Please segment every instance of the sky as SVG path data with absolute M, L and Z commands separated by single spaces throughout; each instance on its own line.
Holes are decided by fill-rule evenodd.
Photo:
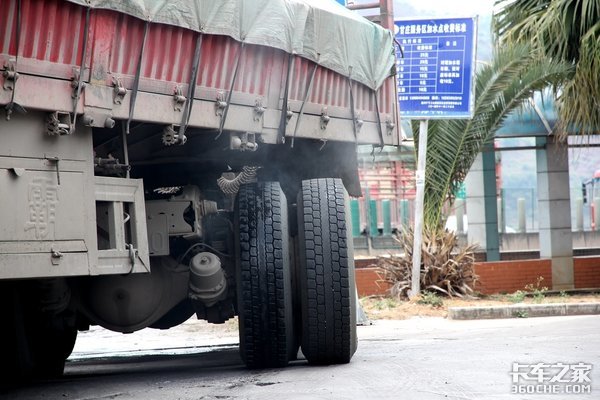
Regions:
M 394 13 L 397 18 L 438 16 L 447 16 L 454 17 L 471 16 L 477 14 L 491 14 L 495 0 L 394 0 Z M 371 0 L 346 0 L 347 3 L 353 3 L 357 4 L 374 2 Z
M 469 16 L 477 14 L 491 14 L 493 8 L 494 0 L 456 0 L 452 1 L 448 0 L 394 0 L 394 9 L 396 17 L 404 17 L 403 13 L 404 5 L 408 4 L 417 10 L 424 11 L 429 11 L 436 16 Z M 407 15 L 406 17 L 414 17 L 416 15 Z M 421 15 L 425 17 L 429 15 Z

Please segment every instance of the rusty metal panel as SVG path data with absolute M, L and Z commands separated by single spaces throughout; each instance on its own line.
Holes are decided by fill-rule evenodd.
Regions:
M 140 73 L 141 79 L 157 80 L 188 84 L 198 34 L 178 27 L 160 24 L 151 24 L 148 29 Z M 126 15 L 100 9 L 97 13 L 97 22 L 96 31 L 97 41 L 105 41 L 110 38 L 110 54 L 108 62 L 108 72 L 116 76 L 134 76 L 138 68 L 138 59 L 144 40 L 144 28 L 145 22 Z M 197 85 L 201 87 L 222 90 L 230 90 L 238 52 L 241 48 L 240 43 L 226 36 L 203 35 L 201 57 Z M 277 50 L 263 46 L 247 45 L 240 60 L 238 76 L 233 91 L 262 96 L 266 95 L 274 55 Z M 125 80 L 125 86 L 132 85 L 132 80 Z M 144 88 L 144 83 L 139 87 Z
M 194 52 L 199 33 L 173 26 L 149 23 L 145 41 L 144 32 L 147 22 L 114 11 L 91 9 L 89 31 L 85 32 L 85 8 L 62 0 L 22 0 L 22 33 L 17 70 L 21 72 L 14 98 L 16 102 L 27 108 L 70 111 L 72 107 L 72 89 L 69 81 L 57 86 L 57 80 L 47 78 L 73 79 L 73 67 L 80 65 L 84 38 L 88 37 L 87 62 L 90 72 L 89 83 L 83 94 L 77 111 L 97 114 L 98 122 L 109 116 L 118 119 L 127 118 L 131 96 L 127 95 L 121 104 L 114 103 L 112 86 L 116 77 L 131 94 L 141 49 L 145 47 L 140 68 L 140 84 L 133 119 L 164 124 L 178 124 L 181 120 L 181 112 L 173 108 L 173 93 L 178 86 L 183 94 L 187 93 Z M 237 77 L 233 87 L 232 104 L 246 107 L 248 112 L 229 113 L 224 129 L 251 129 L 264 135 L 271 135 L 279 125 L 280 116 L 272 115 L 281 111 L 286 84 L 290 87 L 288 107 L 297 115 L 301 106 L 309 80 L 315 64 L 298 56 L 294 57 L 294 66 L 287 81 L 287 64 L 290 56 L 284 51 L 268 47 L 246 44 L 240 58 Z M 207 104 L 194 104 L 194 109 L 201 107 L 204 117 L 191 117 L 190 125 L 203 128 L 217 128 L 220 122 L 213 109 L 218 92 L 226 96 L 231 88 L 237 58 L 242 48 L 240 43 L 227 36 L 205 34 L 202 38 L 202 49 L 195 97 Z M 389 122 L 398 126 L 394 78 L 390 76 L 377 92 L 353 80 L 354 112 L 365 123 L 363 130 L 376 130 L 361 137 L 371 137 L 380 130 L 375 123 L 381 122 L 386 143 L 398 143 L 397 127 L 391 135 L 385 125 Z M 313 86 L 304 111 L 308 115 L 320 116 L 324 107 L 332 119 L 352 120 L 353 115 L 350 106 L 350 88 L 346 77 L 320 66 L 316 70 Z M 17 0 L 9 0 L 0 10 L 0 65 L 17 54 L 16 43 Z M 299 137 L 335 138 L 339 140 L 354 140 L 344 122 L 344 132 L 315 130 L 304 124 L 300 125 Z M 253 107 L 259 99 L 268 112 L 262 120 L 254 118 Z M 0 103 L 6 104 L 11 97 L 8 91 L 1 91 Z M 375 98 L 381 115 L 377 119 Z
M 226 36 L 206 35 L 203 40 L 203 44 L 198 85 L 204 87 L 226 90 L 230 89 L 237 57 L 241 49 L 240 43 Z M 266 94 L 269 80 L 271 76 L 270 72 L 274 61 L 275 53 L 284 53 L 268 47 L 252 45 L 246 45 L 239 62 L 238 76 L 234 86 L 234 91 L 262 96 Z
M 149 27 L 140 72 L 140 77 L 150 79 L 177 82 L 188 82 L 190 73 L 191 61 L 194 51 L 196 33 L 191 31 L 171 26 L 152 23 Z M 108 68 L 109 72 L 116 75 L 135 75 L 138 67 L 138 61 L 144 39 L 144 30 L 145 22 L 129 16 L 110 11 L 97 10 L 97 19 L 103 23 L 96 26 L 96 34 L 103 39 L 111 42 Z
M 349 86 L 346 78 L 330 70 L 317 66 L 313 80 L 312 89 L 307 101 L 311 103 L 331 106 L 350 107 Z M 294 60 L 290 89 L 290 99 L 300 101 L 304 99 L 310 80 L 313 70 L 316 64 L 309 60 L 297 56 Z
M 19 59 L 30 59 L 38 61 L 72 66 L 79 65 L 82 56 L 83 42 L 85 35 L 85 9 L 74 4 L 58 0 L 21 0 L 21 16 L 20 47 L 17 53 L 17 31 L 18 1 L 9 1 L 0 8 L 0 54 L 11 57 L 18 56 Z M 22 71 L 29 71 L 28 63 L 18 63 L 18 69 Z
M 311 92 L 306 102 L 326 106 L 331 106 L 345 108 L 350 108 L 350 87 L 347 78 L 330 70 L 318 66 L 315 73 Z M 389 77 L 376 93 L 371 89 L 355 81 L 352 82 L 353 89 L 354 105 L 356 112 L 375 111 L 375 96 L 377 96 L 380 114 L 391 114 L 394 106 L 393 102 L 395 97 L 394 92 L 395 88 L 393 77 Z M 290 100 L 303 101 L 313 69 L 315 65 L 312 61 L 298 57 L 294 60 L 294 65 L 290 88 Z
M 2 22 L 0 25 L 0 32 L 2 40 L 0 40 L 0 54 L 15 55 L 16 53 L 16 39 L 15 41 L 17 27 L 16 29 L 17 11 L 16 13 L 17 1 L 10 1 L 0 8 L 0 21 Z

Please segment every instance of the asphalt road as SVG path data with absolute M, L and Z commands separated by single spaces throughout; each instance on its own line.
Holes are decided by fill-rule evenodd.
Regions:
M 422 318 L 400 321 L 378 321 L 374 326 L 359 327 L 359 349 L 350 364 L 324 367 L 309 366 L 302 358 L 284 369 L 251 371 L 244 368 L 238 356 L 234 331 L 201 333 L 193 332 L 197 325 L 190 323 L 174 331 L 145 331 L 131 335 L 120 335 L 98 329 L 81 334 L 74 353 L 67 365 L 64 379 L 38 382 L 0 392 L 0 399 L 73 399 L 160 400 L 239 399 L 437 399 L 600 399 L 600 316 L 579 316 L 497 320 L 457 321 L 434 318 Z M 514 362 L 531 365 L 539 363 L 594 364 L 588 376 L 591 381 L 591 394 L 512 394 L 511 369 Z

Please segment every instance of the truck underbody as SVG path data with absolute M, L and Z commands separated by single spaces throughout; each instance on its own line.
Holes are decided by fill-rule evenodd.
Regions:
M 4 64 L 0 104 L 4 104 L 8 119 L 0 121 L 0 262 L 0 341 L 5 349 L 0 374 L 5 379 L 61 374 L 79 331 L 95 325 L 126 333 L 149 327 L 166 330 L 194 316 L 216 324 L 239 316 L 241 356 L 249 367 L 286 366 L 300 348 L 311 363 L 348 363 L 356 350 L 354 261 L 346 203 L 349 195 L 359 196 L 356 143 L 399 144 L 393 77 L 378 92 L 306 60 L 275 49 L 253 45 L 245 47 L 228 38 L 199 34 L 176 27 L 142 22 L 111 10 L 91 9 L 63 1 L 13 0 L 0 18 L 6 28 L 0 28 L 0 57 Z M 213 52 L 212 66 L 193 59 L 193 51 L 186 53 L 191 80 L 199 86 L 162 79 L 149 65 L 163 65 L 158 49 L 166 44 L 148 39 L 170 30 L 169 37 L 203 37 L 204 44 L 188 40 L 191 49 Z M 84 29 L 72 56 L 79 66 L 48 58 L 60 45 L 63 56 L 65 36 L 47 42 L 46 56 L 29 47 L 29 41 L 41 40 L 51 27 L 35 25 L 35 16 L 54 8 Z M 142 49 L 132 56 L 142 68 L 111 61 L 106 43 L 116 40 L 117 26 L 138 28 L 121 41 L 136 37 Z M 216 80 L 220 61 L 226 88 L 201 75 L 208 68 Z M 251 63 L 268 64 L 267 72 L 253 73 Z M 144 46 L 154 50 L 155 59 L 145 59 Z M 215 59 L 224 52 L 231 60 Z M 165 45 L 182 45 L 176 40 Z

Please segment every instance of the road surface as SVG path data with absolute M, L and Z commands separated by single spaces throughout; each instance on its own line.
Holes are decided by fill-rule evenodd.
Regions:
M 580 316 L 471 321 L 455 321 L 438 318 L 416 318 L 400 321 L 376 321 L 373 326 L 359 327 L 359 349 L 350 364 L 324 367 L 309 366 L 302 358 L 281 370 L 248 370 L 243 367 L 237 352 L 236 331 L 230 326 L 223 331 L 205 331 L 206 325 L 191 321 L 173 331 L 144 331 L 130 335 L 117 334 L 99 329 L 81 333 L 74 353 L 68 362 L 63 379 L 30 383 L 26 386 L 2 390 L 1 399 L 53 400 L 58 399 L 173 400 L 226 399 L 466 399 L 600 399 L 600 316 Z M 512 394 L 511 369 L 515 362 L 525 366 L 539 363 L 594 364 L 589 374 L 591 394 Z

